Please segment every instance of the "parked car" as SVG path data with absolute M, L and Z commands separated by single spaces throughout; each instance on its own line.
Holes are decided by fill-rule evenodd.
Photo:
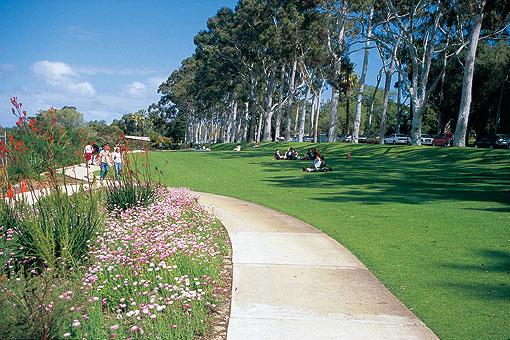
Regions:
M 487 135 L 483 136 L 478 136 L 474 144 L 475 149 L 476 148 L 480 147 L 493 148 L 495 145 L 496 139 L 496 135 Z
M 449 132 L 448 133 L 444 133 L 437 136 L 433 139 L 432 145 L 435 146 L 445 146 L 443 147 L 451 146 L 453 142 L 453 140 L 454 134 Z
M 495 147 L 501 148 L 505 148 L 510 149 L 510 135 L 506 134 L 497 134 L 496 136 L 495 143 Z
M 410 140 L 408 136 L 403 134 L 393 134 L 389 136 L 384 138 L 384 144 L 409 144 Z
M 366 139 L 366 143 L 373 144 L 378 144 L 379 142 L 379 137 L 378 135 L 374 135 L 374 136 L 369 137 Z
M 363 135 L 359 135 L 358 138 L 358 143 L 366 143 L 367 139 L 367 136 Z
M 303 138 L 303 142 L 313 142 L 313 137 L 309 136 L 304 136 Z
M 339 135 L 337 136 L 337 140 L 340 142 L 345 142 L 350 143 L 352 140 L 352 135 L 350 134 L 346 135 Z
M 421 144 L 424 145 L 432 145 L 433 143 L 433 137 L 429 135 L 425 134 L 422 134 L 420 140 L 421 138 Z

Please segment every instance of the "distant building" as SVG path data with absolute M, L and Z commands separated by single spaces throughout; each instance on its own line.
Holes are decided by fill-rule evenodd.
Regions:
M 125 139 L 129 140 L 133 140 L 149 142 L 152 140 L 148 137 L 138 136 L 134 136 L 124 135 Z

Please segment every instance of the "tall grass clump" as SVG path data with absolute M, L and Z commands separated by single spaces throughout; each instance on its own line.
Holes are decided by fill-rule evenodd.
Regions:
M 111 181 L 107 181 L 105 193 L 106 195 L 106 205 L 109 212 L 117 209 L 124 210 L 137 206 L 143 206 L 145 207 L 154 202 L 157 185 L 150 167 L 148 156 L 149 153 L 147 149 L 142 152 L 129 152 L 125 146 L 122 150 L 123 165 L 122 174 L 119 180 Z
M 18 201 L 13 204 L 2 202 L 0 209 L 0 223 L 6 231 L 4 245 L 11 255 L 8 265 L 15 268 L 24 267 L 36 267 L 40 269 L 47 267 L 56 269 L 64 264 L 68 266 L 74 266 L 82 262 L 87 254 L 89 243 L 93 241 L 101 226 L 102 216 L 96 196 L 92 193 L 79 192 L 70 196 L 58 187 L 54 192 L 40 198 L 32 206 L 25 200 Z M 6 241 L 9 235 L 9 242 Z

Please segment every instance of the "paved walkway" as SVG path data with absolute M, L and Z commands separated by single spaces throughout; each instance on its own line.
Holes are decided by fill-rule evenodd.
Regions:
M 436 335 L 429 329 L 376 279 L 361 262 L 354 257 L 348 250 L 317 229 L 285 214 L 241 200 L 211 194 L 199 193 L 199 200 L 202 205 L 211 207 L 227 228 L 233 246 L 233 275 L 231 312 L 228 329 L 228 340 L 264 339 L 437 339 Z

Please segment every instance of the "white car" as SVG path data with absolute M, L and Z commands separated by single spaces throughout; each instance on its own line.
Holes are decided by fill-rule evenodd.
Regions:
M 389 136 L 384 138 L 383 142 L 385 143 L 383 144 L 409 144 L 410 141 L 408 136 L 403 134 L 393 134 Z
M 420 140 L 421 138 L 421 145 L 433 145 L 433 137 L 429 136 L 431 135 L 422 134 Z

